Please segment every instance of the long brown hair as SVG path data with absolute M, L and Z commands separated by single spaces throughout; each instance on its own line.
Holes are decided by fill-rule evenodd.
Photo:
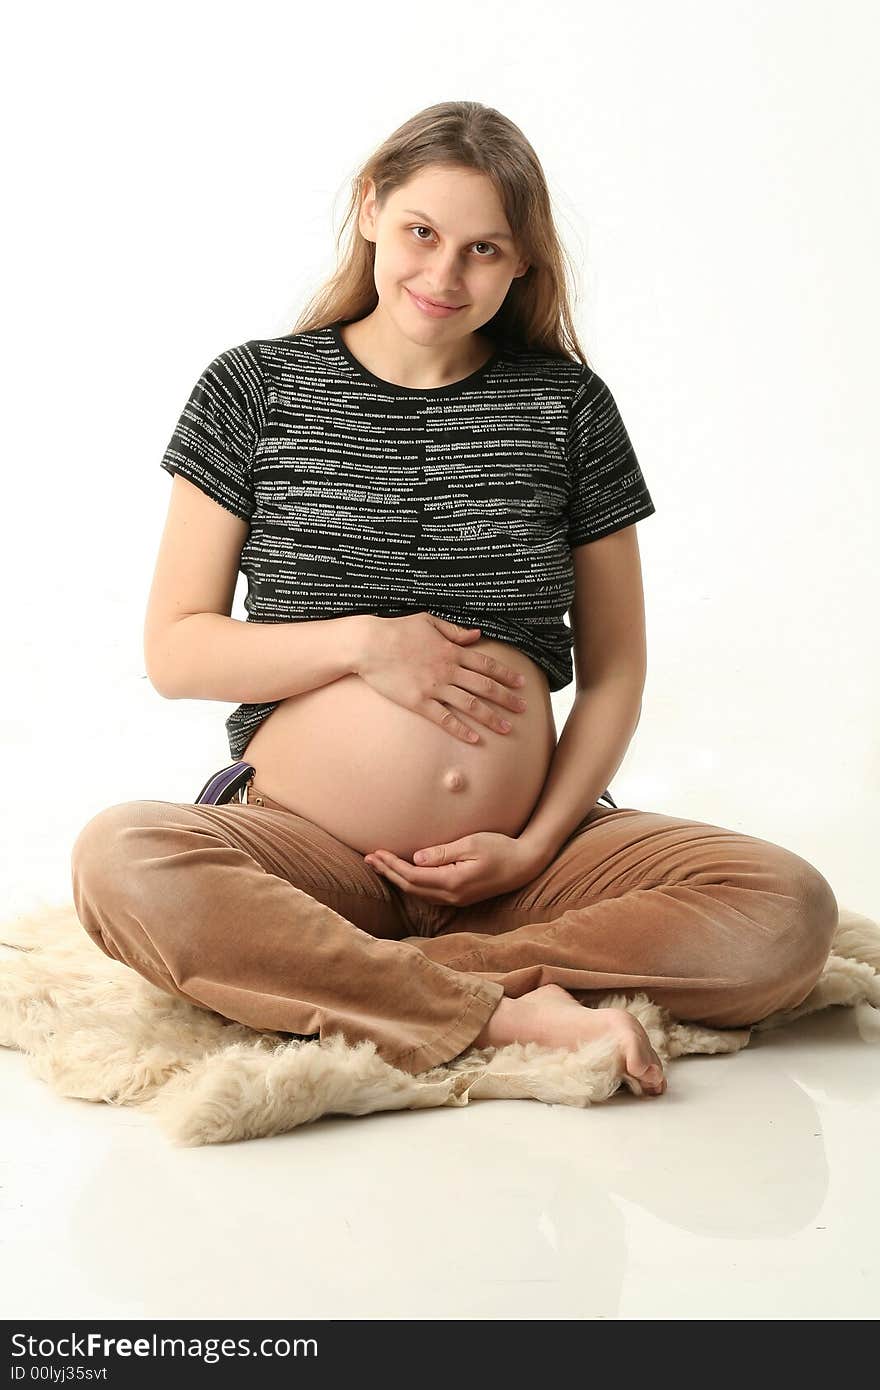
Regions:
M 371 312 L 379 302 L 374 280 L 375 243 L 361 236 L 357 221 L 368 179 L 374 182 L 378 207 L 383 207 L 389 195 L 426 167 L 440 165 L 473 169 L 490 177 L 497 191 L 520 253 L 529 263 L 528 271 L 513 280 L 501 308 L 480 330 L 497 342 L 540 351 L 589 364 L 577 338 L 573 322 L 568 278 L 575 284 L 570 261 L 556 229 L 546 179 L 537 154 L 521 130 L 498 110 L 469 100 L 433 104 L 414 115 L 383 141 L 352 179 L 351 196 L 337 239 L 337 270 L 311 298 L 291 333 L 320 329 L 338 321 L 357 321 Z M 340 247 L 348 226 L 348 243 L 340 255 Z

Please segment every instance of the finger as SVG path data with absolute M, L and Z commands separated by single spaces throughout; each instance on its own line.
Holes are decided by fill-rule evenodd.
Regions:
M 417 850 L 413 855 L 413 864 L 442 867 L 456 865 L 460 867 L 466 862 L 472 861 L 478 857 L 473 845 L 467 840 L 457 840 L 451 843 L 435 845 Z
M 504 683 L 499 679 L 473 669 L 461 662 L 455 678 L 455 683 L 487 701 L 506 709 L 521 713 L 527 708 L 527 702 L 521 693 L 521 687 L 526 681 L 510 670 L 510 679 Z
M 425 877 L 424 871 L 417 868 L 407 860 L 403 859 L 389 851 L 373 852 L 370 858 L 376 861 L 378 867 L 386 867 L 392 869 L 400 876 L 412 882 L 424 881 L 426 887 L 434 881 L 432 874 Z
M 494 657 L 484 652 L 477 652 L 469 655 L 466 665 L 471 666 L 475 660 L 478 664 L 480 670 L 488 680 L 490 685 L 494 686 L 498 682 L 511 686 L 518 687 L 525 684 L 525 676 Z
M 376 863 L 376 872 L 393 883 L 408 895 L 428 902 L 444 904 L 451 900 L 444 891 L 431 888 L 423 888 L 387 864 Z
M 471 743 L 480 742 L 478 733 L 463 722 L 456 718 L 448 707 L 435 699 L 429 699 L 427 705 L 428 717 L 453 736 L 459 740 Z
M 413 864 L 423 866 L 432 866 L 445 865 L 448 861 L 447 846 L 432 846 L 416 850 L 413 855 Z
M 410 886 L 430 890 L 444 891 L 453 888 L 449 865 L 425 869 L 419 868 L 387 851 L 382 851 L 381 854 L 374 853 L 369 857 L 375 861 L 377 869 L 384 868 L 397 876 L 396 880 Z
M 495 732 L 505 734 L 510 732 L 511 723 L 502 712 L 497 711 L 489 704 L 469 695 L 461 686 L 449 684 L 441 688 L 440 693 L 446 704 L 464 712 L 470 717 Z
M 437 617 L 433 615 L 429 615 L 434 624 L 449 640 L 463 642 L 471 640 L 480 634 L 481 629 L 463 627 L 448 620 Z

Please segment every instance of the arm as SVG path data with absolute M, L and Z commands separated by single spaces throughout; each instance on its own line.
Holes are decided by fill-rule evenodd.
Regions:
M 165 629 L 150 669 L 150 680 L 165 698 L 254 703 L 276 701 L 326 685 L 346 675 L 356 673 L 364 641 L 364 626 L 373 615 L 351 615 L 334 619 L 283 623 L 251 623 L 214 612 L 199 612 L 179 619 Z
M 256 703 L 274 701 L 322 686 L 354 671 L 360 663 L 362 646 L 375 619 L 369 614 L 297 623 L 249 623 L 230 617 L 242 549 L 250 524 L 219 505 L 188 480 L 176 475 L 144 623 L 144 650 L 147 674 L 157 691 L 165 697 Z
M 538 872 L 547 866 L 608 785 L 622 761 L 639 721 L 646 670 L 645 612 L 640 562 L 635 524 L 574 549 L 575 597 L 571 611 L 576 682 L 576 694 L 539 799 L 525 828 L 517 837 Z

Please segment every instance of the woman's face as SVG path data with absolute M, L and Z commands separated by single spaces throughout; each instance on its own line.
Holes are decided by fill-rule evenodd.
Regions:
M 434 166 L 419 173 L 389 196 L 381 212 L 376 205 L 374 185 L 369 181 L 358 221 L 362 234 L 376 243 L 375 280 L 380 305 L 404 335 L 422 343 L 448 343 L 473 332 L 489 321 L 502 305 L 512 280 L 526 272 L 529 264 L 519 256 L 499 197 L 488 176 L 470 169 Z M 422 298 L 457 307 L 454 312 L 435 317 L 418 303 Z

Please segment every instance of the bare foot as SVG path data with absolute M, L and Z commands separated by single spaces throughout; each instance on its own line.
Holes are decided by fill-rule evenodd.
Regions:
M 546 984 L 517 998 L 504 996 L 482 1030 L 470 1045 L 477 1047 L 501 1047 L 513 1042 L 533 1042 L 550 1047 L 575 1049 L 583 1042 L 610 1036 L 618 1040 L 618 1055 L 623 1066 L 623 1080 L 635 1079 L 646 1094 L 659 1095 L 666 1091 L 667 1085 L 662 1063 L 642 1025 L 630 1012 L 622 1008 L 592 1008 L 580 1005 L 567 990 L 557 984 Z

